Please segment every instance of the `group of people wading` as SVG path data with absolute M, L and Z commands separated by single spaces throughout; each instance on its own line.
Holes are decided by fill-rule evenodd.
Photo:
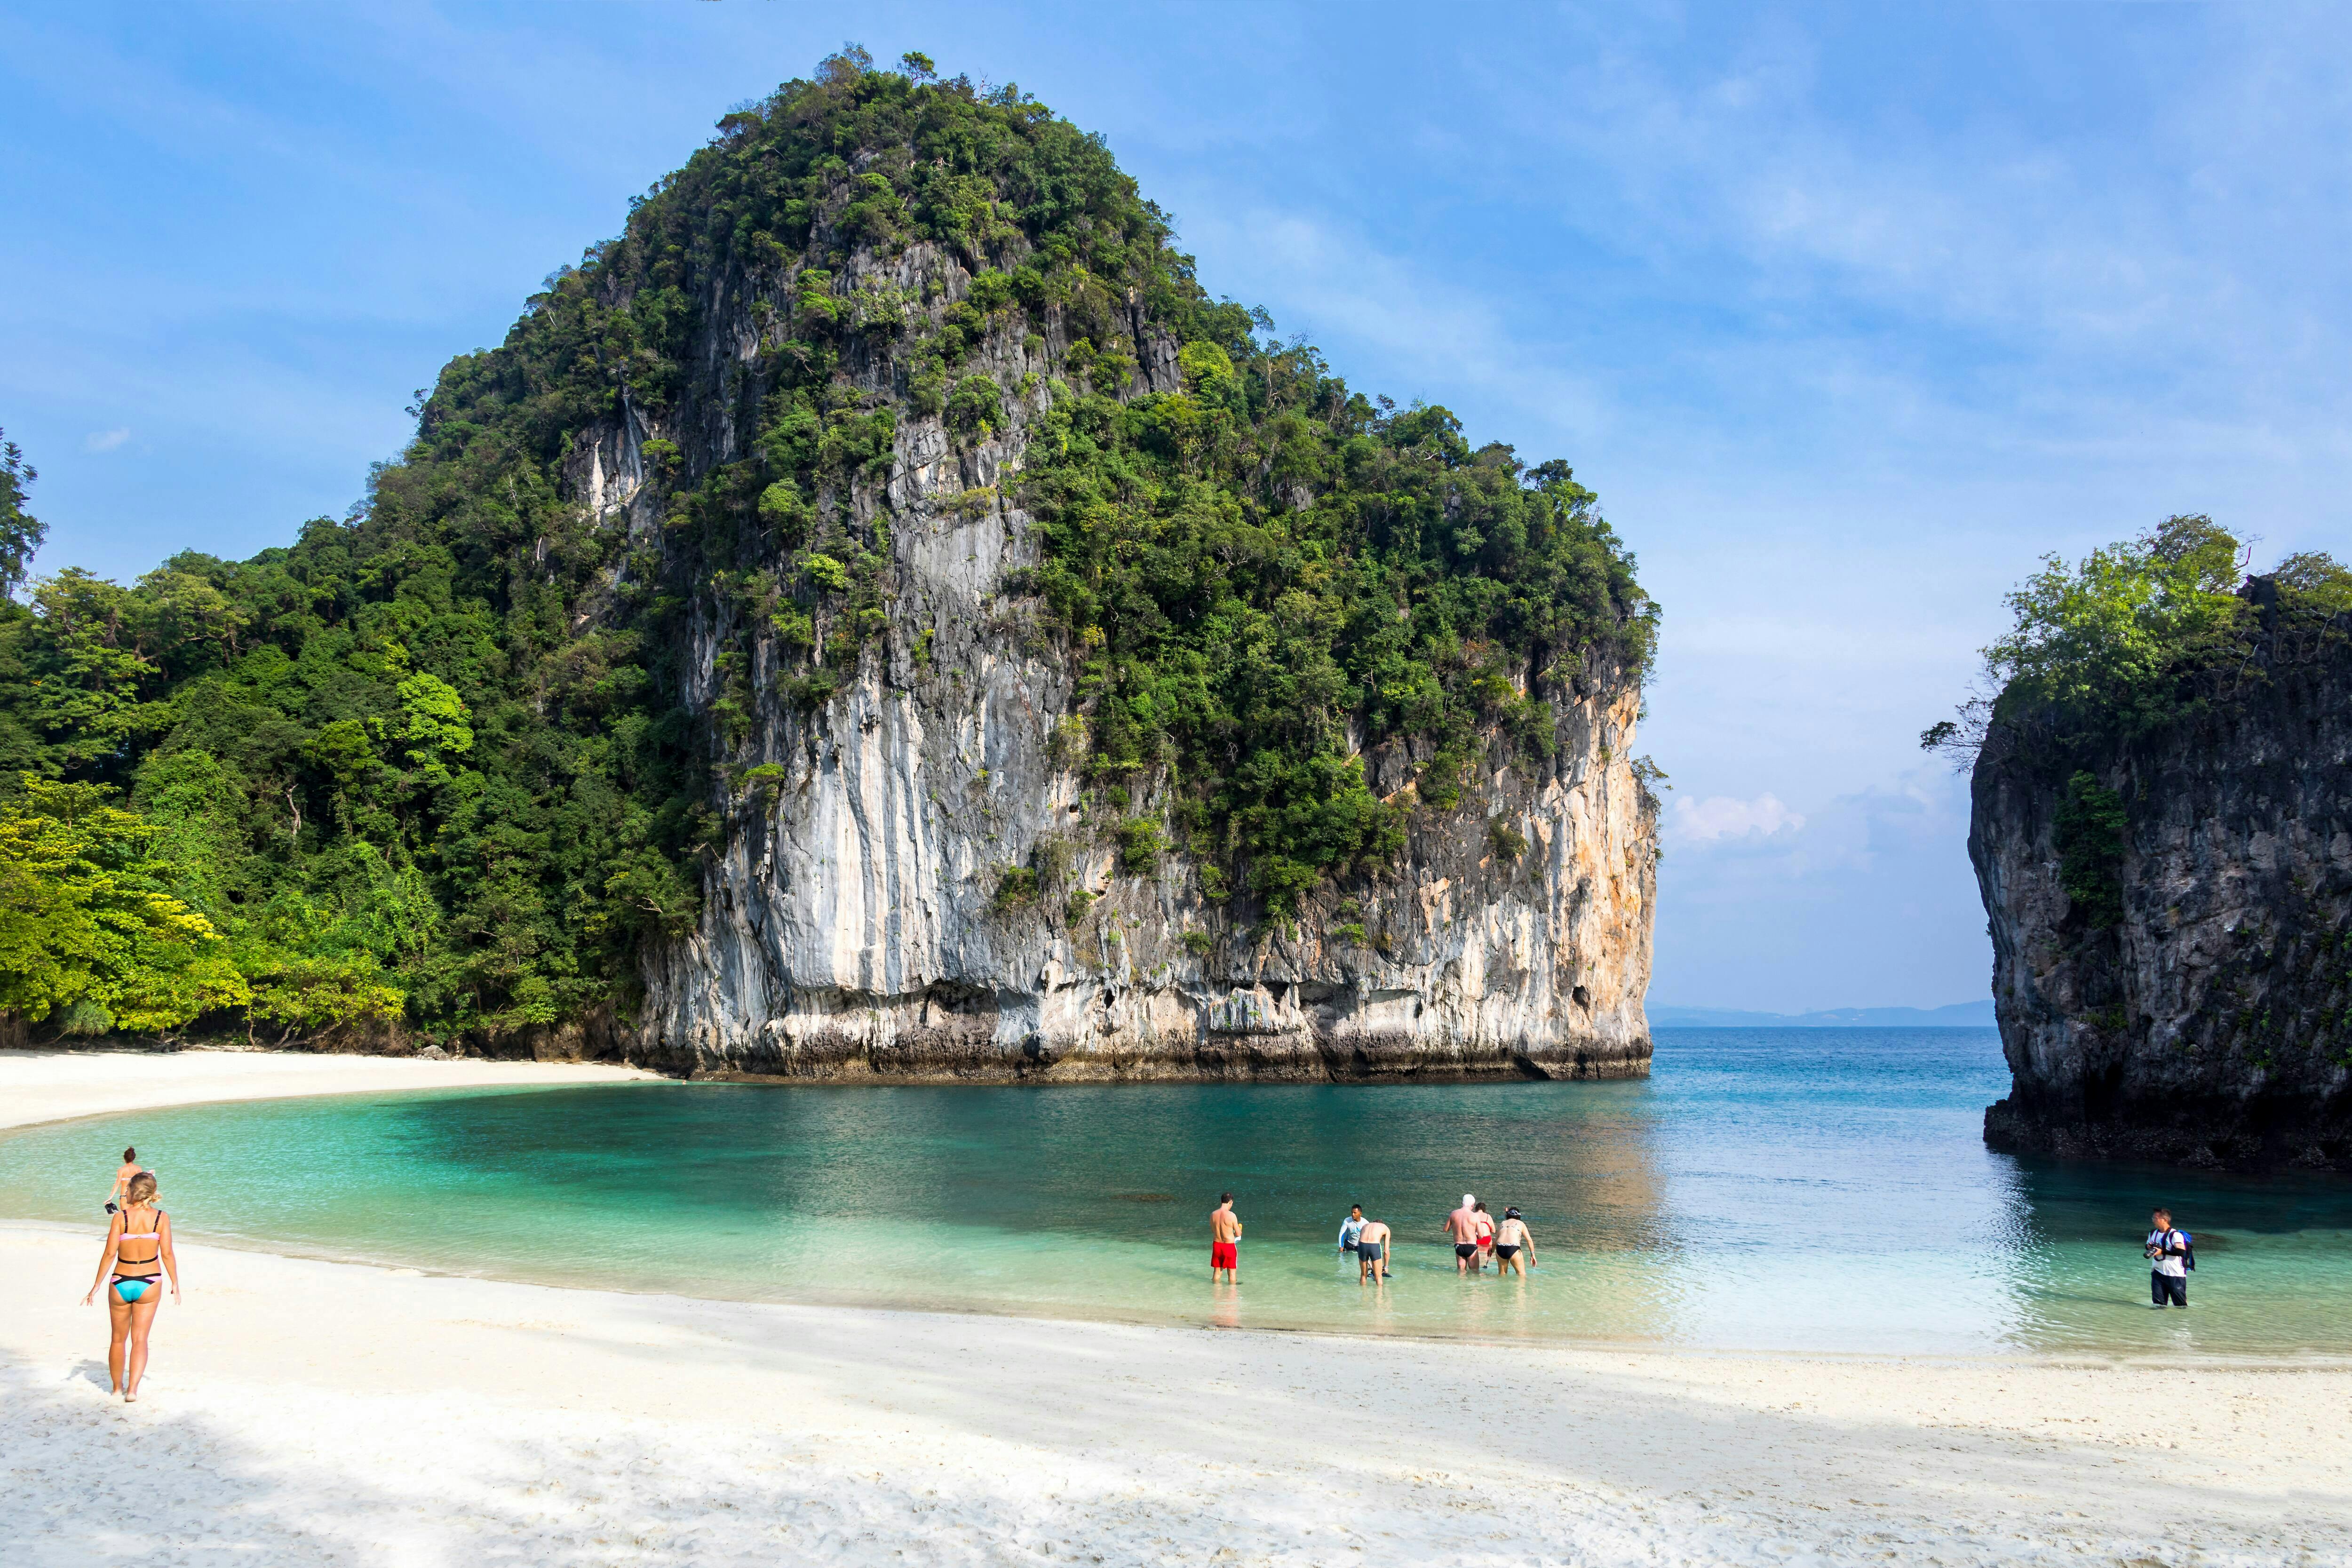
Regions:
M 125 1149 L 105 1206 L 110 1221 L 98 1272 L 83 1304 L 92 1304 L 103 1286 L 112 1327 L 109 1355 L 110 1392 L 134 1403 L 148 1363 L 150 1333 L 166 1278 L 175 1303 L 180 1298 L 181 1278 L 173 1248 L 171 1221 L 158 1205 L 159 1184 L 154 1173 L 139 1164 L 135 1146 Z M 1454 1247 L 1458 1275 L 1482 1274 L 1490 1261 L 1499 1276 L 1516 1271 L 1522 1279 L 1536 1258 L 1533 1235 L 1517 1207 L 1507 1206 L 1497 1222 L 1484 1204 L 1466 1192 L 1441 1228 Z M 2143 1250 L 2152 1265 L 2151 1289 L 2155 1307 L 2187 1307 L 2187 1271 L 2195 1268 L 2193 1237 L 2174 1226 L 2168 1211 L 2158 1208 Z M 1339 1229 L 1338 1248 L 1357 1259 L 1360 1283 L 1379 1285 L 1389 1280 L 1394 1234 L 1386 1223 L 1370 1217 L 1355 1204 Z M 1224 1192 L 1212 1215 L 1211 1280 L 1238 1284 L 1242 1221 L 1234 1209 L 1234 1194 Z
M 1461 1206 L 1448 1215 L 1441 1231 L 1454 1243 L 1458 1275 L 1482 1274 L 1490 1261 L 1498 1276 L 1515 1271 L 1524 1279 L 1528 1266 L 1536 1261 L 1533 1236 L 1517 1207 L 1507 1207 L 1499 1223 L 1473 1194 L 1464 1194 Z M 1387 1223 L 1366 1217 L 1361 1205 L 1353 1205 L 1339 1230 L 1338 1246 L 1342 1254 L 1353 1254 L 1358 1263 L 1360 1283 L 1380 1283 L 1389 1279 L 1393 1235 Z M 1238 1246 L 1244 1226 L 1234 1208 L 1234 1194 L 1225 1192 L 1210 1217 L 1212 1232 L 1211 1281 L 1238 1283 L 1239 1263 Z

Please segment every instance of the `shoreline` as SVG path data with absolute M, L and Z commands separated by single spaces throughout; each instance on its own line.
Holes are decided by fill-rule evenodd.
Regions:
M 165 1552 L 199 1519 L 205 1545 L 278 1562 L 460 1561 L 510 1550 L 536 1562 L 774 1561 L 900 1562 L 1199 1562 L 1216 1550 L 1280 1563 L 1747 1563 L 1948 1558 L 1986 1563 L 2157 1559 L 2193 1540 L 2205 1563 L 2344 1562 L 2340 1521 L 2352 1498 L 2352 1370 L 2197 1367 L 2156 1379 L 2146 1366 L 1683 1352 L 1590 1346 L 1474 1344 L 697 1300 L 540 1286 L 186 1245 L 187 1299 L 161 1309 L 152 1372 L 137 1406 L 103 1394 L 104 1318 L 77 1306 L 96 1259 L 93 1234 L 0 1221 L 0 1383 L 12 1411 L 0 1447 L 14 1485 L 0 1505 L 0 1531 L 46 1563 Z M 158 1530 L 94 1502 L 146 1496 Z
M 465 1272 L 414 1262 L 385 1264 L 268 1236 L 190 1232 L 190 1243 L 231 1253 L 360 1268 L 389 1267 L 423 1276 L 652 1300 L 675 1298 L 716 1306 L 761 1307 L 1226 1333 L 1238 1332 L 1360 1343 L 1468 1347 L 1493 1352 L 1547 1346 L 1611 1354 L 1912 1365 L 2100 1367 L 2169 1370 L 2352 1370 L 2352 1354 L 2315 1350 L 2261 1353 L 2137 1353 L 2131 1351 L 1874 1349 L 1848 1352 L 1771 1344 L 1700 1343 L 1566 1334 L 1487 1334 L 1394 1329 L 1375 1333 L 1339 1325 L 1218 1322 L 1204 1305 L 1201 1318 L 1097 1314 L 982 1302 L 945 1304 L 765 1295 L 694 1294 L 605 1279 L 532 1277 L 527 1273 Z M 0 1051 L 0 1138 L 28 1128 L 192 1105 L 483 1089 L 527 1089 L 618 1083 L 672 1084 L 731 1081 L 714 1078 L 688 1079 L 610 1064 L 377 1057 L 201 1045 L 180 1049 L 29 1047 Z M 75 1219 L 0 1215 L 0 1226 L 79 1235 L 89 1226 Z M 855 1087 L 836 1080 L 761 1079 L 742 1081 L 803 1087 Z
M 427 1057 L 353 1050 L 324 1050 L 204 1040 L 174 1045 L 37 1045 L 0 1048 L 0 1060 L 9 1056 L 168 1058 L 188 1056 L 372 1060 L 489 1068 L 556 1069 L 678 1082 L 820 1088 L 1026 1088 L 1199 1085 L 1373 1088 L 1396 1086 L 1639 1082 L 1653 1077 L 1650 1056 L 1631 1064 L 1592 1063 L 1591 1070 L 1544 1071 L 1517 1058 L 1499 1058 L 1478 1068 L 1440 1066 L 1339 1071 L 1326 1059 L 1318 1071 L 1279 1067 L 1235 1071 L 1191 1068 L 1167 1062 L 1113 1068 L 1084 1058 L 1066 1058 L 1046 1066 L 965 1065 L 929 1070 L 875 1069 L 864 1058 L 850 1057 L 795 1070 L 770 1071 L 752 1067 L 719 1067 L 587 1058 Z
M 105 1314 L 82 1308 L 101 1233 L 67 1221 L 0 1220 L 0 1531 L 34 1564 L 240 1552 L 257 1563 L 1194 1563 L 1214 1555 L 1279 1563 L 1721 1563 L 2175 1560 L 2189 1543 L 2207 1565 L 2347 1562 L 2339 1521 L 2352 1508 L 2352 1368 L 2328 1364 L 1767 1352 L 1580 1342 L 1426 1338 L 765 1302 L 535 1284 L 184 1241 L 187 1298 L 161 1307 L 152 1373 L 135 1406 L 104 1394 Z M 286 1079 L 228 1067 L 121 1074 L 190 1056 L 81 1053 L 81 1101 L 53 1078 L 42 1116 L 28 1116 L 0 1054 L 0 1100 L 14 1124 L 259 1094 Z M 404 1082 L 328 1066 L 289 1094 L 483 1084 L 496 1064 L 322 1058 L 403 1068 Z M 551 1065 L 521 1082 L 595 1081 Z
M 1361 1346 L 1397 1345 L 1501 1353 L 1551 1349 L 1595 1355 L 1746 1363 L 1795 1363 L 1843 1366 L 1970 1368 L 1994 1372 L 2034 1368 L 2081 1372 L 2352 1373 L 2352 1354 L 2305 1351 L 2258 1354 L 2016 1350 L 1981 1352 L 1821 1349 L 1706 1344 L 1586 1336 L 1424 1332 L 1401 1329 L 1376 1332 L 1345 1327 L 1222 1323 L 1206 1317 L 1197 1321 L 1082 1315 L 1000 1307 L 841 1302 L 772 1297 L 698 1294 L 604 1282 L 559 1282 L 494 1272 L 474 1273 L 407 1262 L 375 1262 L 262 1238 L 195 1234 L 188 1245 L 221 1253 L 414 1277 L 649 1301 L 672 1301 L 717 1310 L 754 1309 L 900 1317 L 1223 1335 L 1251 1335 Z M 102 1227 L 60 1220 L 0 1215 L 0 1252 L 9 1233 L 97 1239 Z
M 593 1083 L 674 1081 L 648 1070 L 604 1064 L 388 1057 L 199 1047 L 178 1049 L 27 1047 L 0 1049 L 0 1131 L 186 1105 L 362 1093 L 470 1088 L 555 1088 Z

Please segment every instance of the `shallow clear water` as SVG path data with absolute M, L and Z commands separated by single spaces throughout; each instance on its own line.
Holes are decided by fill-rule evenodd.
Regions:
M 1969 1352 L 2010 1350 L 2243 1354 L 2352 1353 L 2352 1180 L 2305 1175 L 2265 1179 L 2012 1160 L 1982 1148 L 1981 1108 L 2007 1088 L 1991 1030 L 1662 1030 L 1648 1081 L 1356 1087 L 1205 1085 L 897 1088 L 685 1084 L 358 1097 L 188 1108 L 29 1129 L 0 1139 L 0 1215 L 85 1221 L 97 1213 L 122 1144 L 136 1142 L 184 1234 L 467 1273 L 700 1295 L 1357 1331 L 1574 1337 L 1720 1347 Z M 1528 1280 L 1458 1279 L 1438 1226 L 1464 1190 L 1526 1211 L 1541 1260 Z M 2154 1201 L 2166 1201 L 2200 1242 L 2190 1312 L 2151 1312 L 2138 1243 Z M 1368 1291 L 1331 1246 L 1339 1217 L 1358 1199 L 1399 1233 L 1395 1283 Z M 1207 1280 L 1205 1214 L 1229 1186 L 1247 1224 L 1239 1290 Z

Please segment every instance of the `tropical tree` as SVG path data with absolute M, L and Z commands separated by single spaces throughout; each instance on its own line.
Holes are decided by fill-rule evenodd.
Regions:
M 25 509 L 29 487 L 38 477 L 37 469 L 27 463 L 18 444 L 6 439 L 5 430 L 0 430 L 0 596 L 12 595 L 27 577 L 32 558 L 46 537 L 46 527 Z
M 149 855 L 156 830 L 134 814 L 109 805 L 98 786 L 24 776 L 19 798 L 0 804 L 0 1009 L 37 1023 L 57 1016 L 67 1032 L 98 1034 L 118 1029 L 148 1032 L 173 1029 L 212 1009 L 243 1005 L 250 994 L 210 922 L 164 889 L 168 870 Z
M 2179 718 L 2189 698 L 2178 677 L 2234 647 L 2254 620 L 2265 593 L 2254 582 L 2241 585 L 2252 554 L 2249 545 L 2203 514 L 2174 515 L 2136 539 L 2098 549 L 2071 567 L 2055 553 L 2005 599 L 2013 619 L 2009 630 L 1984 649 L 1979 695 L 1922 733 L 1921 744 L 1972 763 L 1990 724 L 2001 715 L 2035 714 L 2072 739 L 2130 737 Z M 2268 595 L 2283 604 L 2329 614 L 2352 608 L 2352 573 L 2321 552 L 2287 555 L 2268 576 Z

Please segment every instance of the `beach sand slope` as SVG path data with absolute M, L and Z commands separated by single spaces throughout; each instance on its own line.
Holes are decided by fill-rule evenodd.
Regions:
M 154 1372 L 136 1406 L 106 1396 L 102 1310 L 77 1305 L 96 1264 L 98 1235 L 19 1222 L 0 1226 L 0 1535 L 12 1565 L 106 1562 L 298 1563 L 2345 1563 L 2352 1502 L 2352 1373 L 2340 1370 L 1804 1360 L 1343 1339 L 713 1302 L 532 1287 L 184 1246 L 190 1295 L 161 1310 Z
M 0 1051 L 0 1128 L 184 1104 L 315 1096 L 324 1094 L 504 1087 L 562 1087 L 625 1080 L 659 1081 L 657 1076 L 634 1068 L 598 1064 L 446 1059 L 239 1050 L 72 1050 L 32 1048 Z
M 106 1395 L 104 1309 L 84 1306 L 103 1231 L 0 1222 L 0 1562 L 11 1568 L 105 1563 L 371 1565 L 1255 1563 L 1289 1564 L 2112 1563 L 2136 1568 L 2352 1563 L 2352 1371 L 2329 1367 L 1839 1360 L 1334 1338 L 717 1302 L 464 1279 L 183 1244 L 188 1298 L 160 1310 L 154 1369 L 136 1406 Z M 247 1053 L 0 1052 L 0 1125 L 201 1100 L 492 1084 L 573 1084 L 624 1075 L 595 1068 Z M 920 1268 L 922 1258 L 882 1256 L 842 1267 Z

